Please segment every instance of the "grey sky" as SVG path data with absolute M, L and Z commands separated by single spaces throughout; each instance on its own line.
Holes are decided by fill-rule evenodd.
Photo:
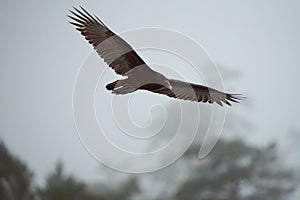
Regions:
M 252 106 L 233 106 L 232 109 L 249 119 L 256 126 L 253 134 L 245 136 L 252 142 L 264 143 L 273 139 L 286 139 L 286 134 L 290 127 L 300 128 L 298 124 L 300 120 L 300 96 L 298 91 L 299 79 L 300 54 L 299 1 L 210 1 L 157 1 L 74 1 L 62 2 L 29 0 L 25 1 L 15 1 L 1 0 L 0 15 L 1 33 L 0 42 L 1 46 L 0 73 L 1 102 L 0 107 L 0 139 L 3 139 L 12 151 L 25 160 L 34 171 L 38 180 L 42 180 L 52 167 L 55 161 L 60 158 L 64 161 L 69 171 L 80 174 L 81 178 L 96 180 L 97 168 L 98 163 L 86 152 L 78 139 L 73 121 L 71 101 L 73 85 L 78 68 L 92 49 L 79 33 L 69 24 L 67 18 L 68 10 L 75 6 L 81 5 L 104 21 L 116 33 L 140 27 L 160 27 L 176 30 L 191 37 L 204 47 L 212 58 L 217 64 L 230 70 L 235 70 L 241 73 L 241 77 L 225 83 L 225 88 L 229 91 L 244 93 L 249 99 L 244 103 Z M 144 54 L 145 60 L 151 62 L 152 58 Z

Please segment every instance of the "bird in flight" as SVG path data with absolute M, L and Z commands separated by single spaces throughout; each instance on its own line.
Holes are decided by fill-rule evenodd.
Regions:
M 76 28 L 94 48 L 99 55 L 116 73 L 125 77 L 124 79 L 118 80 L 115 81 L 106 85 L 106 89 L 111 91 L 115 94 L 127 94 L 139 90 L 145 90 L 156 93 L 179 99 L 200 102 L 216 103 L 223 107 L 223 103 L 231 105 L 230 101 L 237 103 L 243 98 L 238 94 L 231 94 L 219 91 L 218 90 L 201 85 L 196 84 L 173 79 L 168 79 L 162 74 L 151 69 L 142 59 L 128 43 L 119 36 L 112 32 L 97 16 L 93 16 L 80 6 L 81 10 L 74 7 L 74 11 L 70 10 L 72 14 L 67 16 L 73 20 L 70 23 L 76 27 Z

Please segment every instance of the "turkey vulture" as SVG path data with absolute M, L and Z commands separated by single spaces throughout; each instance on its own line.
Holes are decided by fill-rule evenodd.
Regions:
M 203 102 L 216 103 L 223 106 L 223 102 L 231 106 L 230 101 L 238 103 L 242 97 L 237 94 L 230 94 L 219 91 L 215 89 L 204 86 L 173 79 L 168 79 L 163 75 L 151 69 L 134 50 L 128 43 L 109 29 L 97 16 L 93 16 L 87 12 L 84 8 L 78 9 L 74 7 L 75 11 L 70 11 L 73 15 L 69 15 L 67 16 L 73 20 L 69 23 L 77 27 L 76 28 L 94 48 L 99 55 L 116 73 L 126 77 L 123 79 L 115 81 L 106 85 L 106 88 L 116 94 L 125 94 L 133 92 L 137 90 L 145 90 L 175 98 L 199 102 Z

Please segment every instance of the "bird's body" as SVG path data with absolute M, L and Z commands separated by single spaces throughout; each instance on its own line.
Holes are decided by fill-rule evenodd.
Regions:
M 238 95 L 221 92 L 215 89 L 204 86 L 173 79 L 168 79 L 162 74 L 151 69 L 134 50 L 127 42 L 117 35 L 112 32 L 98 17 L 94 17 L 81 7 L 82 11 L 78 9 L 74 8 L 76 12 L 70 11 L 74 16 L 68 16 L 74 21 L 70 23 L 76 26 L 76 28 L 93 46 L 96 51 L 113 70 L 118 74 L 126 77 L 127 78 L 115 81 L 106 85 L 106 89 L 110 90 L 115 94 L 125 94 L 133 92 L 137 90 L 145 90 L 156 93 L 166 95 L 170 97 L 199 102 L 206 102 L 213 103 L 215 102 L 222 106 L 224 103 L 231 105 L 229 101 L 237 102 L 241 99 Z

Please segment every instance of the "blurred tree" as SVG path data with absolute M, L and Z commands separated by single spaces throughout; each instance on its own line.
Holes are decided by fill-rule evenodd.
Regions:
M 136 194 L 140 191 L 138 186 L 138 182 L 137 182 L 136 178 L 130 178 L 129 180 L 122 184 L 120 188 L 116 194 L 115 193 L 115 198 L 112 199 L 119 199 L 128 200 L 130 199 Z
M 109 180 L 106 182 L 104 182 L 97 184 L 90 185 L 88 189 L 89 191 L 90 192 L 96 195 L 100 195 L 102 198 L 110 200 L 113 199 L 131 200 L 134 196 L 140 192 L 138 185 L 137 179 L 135 177 L 131 177 L 126 180 L 122 182 L 115 181 L 113 180 Z M 116 172 L 114 171 L 114 173 L 118 173 Z
M 131 178 L 124 182 L 113 187 L 106 184 L 94 187 L 91 190 L 85 183 L 78 181 L 75 177 L 65 174 L 62 163 L 58 162 L 53 172 L 49 174 L 48 178 L 47 178 L 45 187 L 41 188 L 32 188 L 32 174 L 26 166 L 18 159 L 9 152 L 3 142 L 0 142 L 0 200 L 32 200 L 36 199 L 47 200 L 93 200 L 130 199 L 133 195 L 139 191 L 137 183 L 135 178 Z
M 229 199 L 227 200 L 243 199 L 247 200 L 254 199 L 287 199 L 288 195 L 293 191 L 295 184 L 292 171 L 283 168 L 277 160 L 276 145 L 272 144 L 264 148 L 260 149 L 248 146 L 242 141 L 228 141 L 220 140 L 214 148 L 207 158 L 195 165 L 190 176 L 179 188 L 173 199 L 200 199 L 204 200 L 213 199 Z M 186 152 L 184 158 L 188 164 L 192 162 L 199 149 L 197 145 Z
M 89 200 L 103 200 L 106 198 L 103 198 L 99 195 L 95 195 L 87 192 L 85 184 L 78 181 L 72 176 L 68 176 L 64 174 L 62 162 L 58 162 L 55 168 L 54 172 L 53 172 L 49 175 L 47 179 L 45 188 L 41 189 L 39 189 L 37 193 L 38 193 L 39 198 L 43 200 L 80 200 L 84 199 Z
M 0 200 L 29 200 L 34 199 L 34 194 L 31 185 L 32 173 L 28 169 L 22 162 L 9 152 L 4 143 L 0 141 Z

